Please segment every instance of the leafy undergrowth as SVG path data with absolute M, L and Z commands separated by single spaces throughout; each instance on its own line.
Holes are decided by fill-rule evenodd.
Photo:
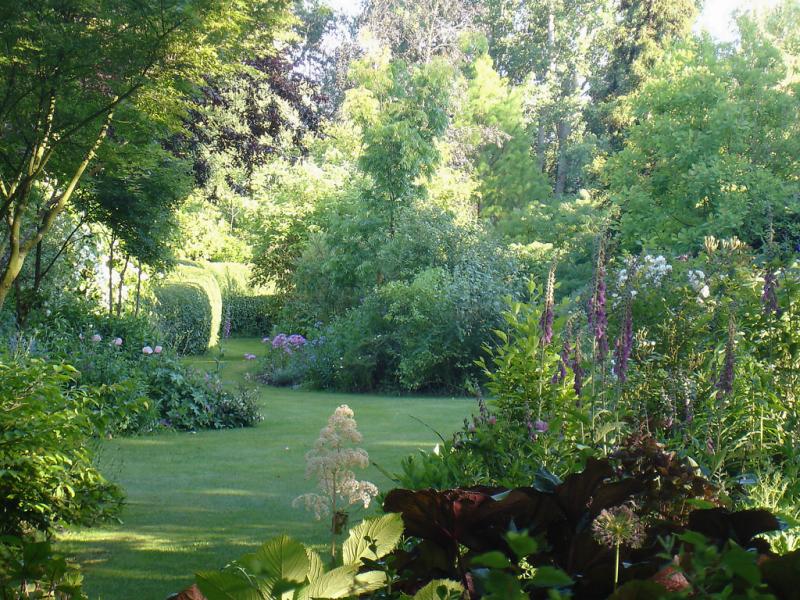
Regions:
M 88 595 L 93 599 L 135 598 L 160 599 L 191 584 L 193 572 L 224 564 L 275 535 L 286 534 L 306 543 L 322 544 L 326 538 L 326 524 L 312 521 L 303 511 L 291 508 L 292 499 L 308 490 L 310 483 L 304 479 L 304 455 L 313 443 L 332 409 L 345 402 L 355 411 L 369 456 L 384 468 L 397 469 L 401 457 L 418 448 L 429 448 L 439 440 L 413 417 L 417 417 L 442 433 L 453 431 L 474 402 L 466 399 L 394 397 L 321 393 L 259 387 L 259 401 L 266 421 L 253 428 L 192 433 L 168 433 L 104 441 L 101 446 L 101 469 L 126 489 L 128 502 L 122 514 L 122 524 L 65 533 L 62 549 L 75 556 L 84 568 Z M 235 339 L 227 342 L 221 378 L 235 386 L 256 363 L 244 360 L 244 353 L 259 354 L 261 340 Z M 392 484 L 372 466 L 366 476 L 384 490 Z M 208 355 L 190 360 L 197 368 L 215 368 L 213 351 Z

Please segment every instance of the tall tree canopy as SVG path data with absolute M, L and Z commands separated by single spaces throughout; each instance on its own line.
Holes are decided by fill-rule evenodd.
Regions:
M 4 50 L 0 63 L 0 118 L 4 124 L 0 136 L 0 218 L 4 222 L 0 250 L 0 303 L 1 307 L 28 254 L 48 234 L 57 216 L 67 206 L 107 137 L 130 126 L 124 119 L 114 119 L 124 110 L 128 118 L 147 119 L 167 129 L 178 128 L 185 110 L 186 92 L 205 74 L 220 70 L 249 45 L 265 40 L 286 17 L 283 1 L 209 0 L 34 0 L 23 3 L 7 0 L 0 4 L 0 42 Z

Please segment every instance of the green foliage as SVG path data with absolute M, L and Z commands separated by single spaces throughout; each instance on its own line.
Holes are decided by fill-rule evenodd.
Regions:
M 631 121 L 624 150 L 610 158 L 604 173 L 611 201 L 620 209 L 620 240 L 629 251 L 645 248 L 677 253 L 700 250 L 704 236 L 711 235 L 721 238 L 736 236 L 757 249 L 773 240 L 785 251 L 792 252 L 798 240 L 798 184 L 794 175 L 798 170 L 798 98 L 783 82 L 786 72 L 779 51 L 755 30 L 743 29 L 741 48 L 724 53 L 705 40 L 679 47 L 663 61 L 639 91 L 630 96 L 626 106 Z
M 79 195 L 90 191 L 82 179 L 96 156 L 101 162 L 106 140 L 116 151 L 105 169 L 95 171 L 100 189 L 126 201 L 103 206 L 105 215 L 126 223 L 144 243 L 131 245 L 153 259 L 155 243 L 146 237 L 162 235 L 164 228 L 148 226 L 163 222 L 167 216 L 160 208 L 173 203 L 175 170 L 168 167 L 169 157 L 162 152 L 157 141 L 181 131 L 190 89 L 208 75 L 218 73 L 256 44 L 268 42 L 276 26 L 286 22 L 286 3 L 206 0 L 128 1 L 111 4 L 86 0 L 66 4 L 46 0 L 33 4 L 3 8 L 3 43 L 7 50 L 0 64 L 0 89 L 5 100 L 1 114 L 5 127 L 0 147 L 3 160 L 0 169 L 0 214 L 8 227 L 1 249 L 5 259 L 0 276 L 0 305 L 4 301 L 28 255 L 50 230 L 56 217 Z M 167 195 L 152 194 L 151 182 L 171 189 Z M 141 131 L 147 132 L 145 144 L 128 143 Z M 125 153 L 138 146 L 141 165 Z M 52 195 L 46 205 L 37 198 L 51 187 Z M 144 215 L 157 217 L 145 223 L 132 223 Z M 146 211 L 145 197 L 155 208 Z M 149 160 L 155 152 L 164 160 Z
M 509 213 L 533 203 L 545 201 L 550 196 L 550 187 L 546 177 L 532 155 L 524 110 L 523 87 L 513 87 L 493 69 L 492 62 L 487 54 L 477 58 L 468 69 L 468 85 L 463 106 L 453 127 L 460 128 L 465 139 L 462 143 L 475 154 L 473 161 L 474 176 L 479 182 L 477 193 L 477 211 L 480 216 L 497 221 L 508 217 Z
M 3 409 L 0 413 L 0 429 L 3 439 L 0 449 L 0 487 L 4 499 L 0 529 L 2 535 L 21 535 L 30 531 L 50 532 L 55 526 L 70 524 L 91 524 L 114 515 L 120 509 L 121 493 L 119 488 L 105 480 L 93 465 L 91 438 L 96 432 L 91 414 L 93 398 L 91 391 L 73 385 L 78 373 L 74 368 L 37 359 L 3 357 L 0 361 L 0 379 L 3 383 Z
M 6 536 L 0 544 L 0 592 L 5 600 L 26 600 L 36 598 L 52 598 L 60 600 L 88 600 L 82 589 L 83 577 L 78 567 L 70 562 L 62 555 L 54 552 L 50 541 Z
M 367 520 L 351 531 L 344 547 L 344 563 L 327 570 L 316 552 L 285 536 L 276 537 L 262 545 L 256 552 L 244 555 L 221 571 L 205 571 L 197 574 L 197 585 L 209 600 L 256 598 L 293 600 L 328 599 L 356 596 L 384 588 L 387 582 L 387 573 L 373 568 L 374 563 L 393 550 L 400 540 L 402 521 L 399 516 L 390 514 L 376 519 Z
M 179 264 L 172 274 L 154 290 L 157 301 L 155 311 L 162 330 L 166 336 L 168 343 L 180 353 L 193 354 L 200 354 L 217 344 L 222 320 L 222 298 L 220 288 L 214 275 L 199 264 L 184 262 Z

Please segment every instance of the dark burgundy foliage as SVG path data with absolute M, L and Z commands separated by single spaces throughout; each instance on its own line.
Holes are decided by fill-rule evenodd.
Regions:
M 186 121 L 187 136 L 173 139 L 170 143 L 171 149 L 177 153 L 193 157 L 193 169 L 198 185 L 207 183 L 211 167 L 197 150 L 202 146 L 217 152 L 233 153 L 236 165 L 249 174 L 257 166 L 266 162 L 270 158 L 289 151 L 301 156 L 307 152 L 302 142 L 307 133 L 320 131 L 323 118 L 322 108 L 326 103 L 316 84 L 297 70 L 291 60 L 282 55 L 253 57 L 245 65 L 259 72 L 254 75 L 243 70 L 236 76 L 223 81 L 209 80 L 196 99 L 197 109 L 190 112 Z M 226 88 L 244 93 L 245 99 L 239 116 L 246 127 L 242 130 L 217 127 L 204 112 L 205 107 L 232 109 L 225 93 Z M 295 125 L 279 104 L 279 99 L 289 105 L 299 115 L 299 123 Z M 291 148 L 285 148 L 282 140 L 286 131 L 290 132 L 292 143 Z M 263 104 L 264 97 L 274 97 L 273 101 Z M 232 188 L 236 188 L 235 182 L 228 181 Z
M 621 557 L 625 566 L 620 574 L 621 582 L 652 578 L 668 564 L 657 536 L 680 533 L 689 529 L 702 533 L 720 545 L 732 540 L 746 548 L 764 549 L 762 541 L 752 539 L 756 534 L 778 528 L 778 522 L 766 511 L 729 512 L 721 507 L 691 511 L 691 500 L 717 502 L 716 490 L 689 465 L 651 440 L 641 437 L 632 440 L 608 460 L 589 459 L 584 471 L 568 476 L 562 483 L 550 477 L 549 484 L 514 489 L 479 487 L 439 491 L 431 489 L 416 491 L 396 489 L 388 493 L 383 507 L 386 512 L 401 512 L 408 536 L 419 540 L 393 553 L 388 560 L 399 575 L 398 589 L 412 593 L 434 578 L 459 579 L 467 588 L 472 598 L 482 598 L 477 568 L 472 565 L 473 558 L 488 551 L 502 551 L 510 560 L 509 572 L 517 574 L 516 558 L 505 538 L 508 530 L 525 530 L 538 541 L 538 551 L 526 558 L 530 565 L 555 567 L 564 570 L 574 581 L 571 591 L 574 598 L 607 598 L 611 593 L 614 553 L 596 542 L 590 526 L 602 510 L 624 505 L 631 506 L 647 525 L 648 535 L 642 548 L 635 550 L 621 548 Z M 528 589 L 531 598 L 547 597 L 546 590 Z

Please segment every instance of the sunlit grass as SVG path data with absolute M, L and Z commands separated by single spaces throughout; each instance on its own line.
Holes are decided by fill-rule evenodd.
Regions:
M 471 400 L 456 398 L 389 397 L 370 395 L 331 394 L 262 387 L 260 401 L 266 420 L 256 428 L 192 433 L 168 433 L 102 442 L 101 465 L 108 476 L 124 485 L 128 500 L 122 516 L 123 523 L 65 533 L 63 546 L 85 567 L 86 587 L 92 599 L 161 599 L 191 583 L 194 571 L 219 567 L 275 534 L 287 533 L 307 543 L 322 544 L 325 539 L 325 525 L 311 520 L 307 514 L 290 507 L 293 498 L 314 486 L 304 478 L 304 456 L 333 409 L 344 402 L 352 407 L 364 438 L 363 446 L 384 469 L 397 470 L 401 458 L 419 448 L 431 448 L 439 441 L 434 432 L 415 419 L 446 435 L 453 431 L 473 408 Z M 227 341 L 220 374 L 231 386 L 257 365 L 242 358 L 247 351 L 259 355 L 264 350 L 259 340 L 239 339 Z M 386 490 L 391 482 L 372 465 L 363 476 Z M 188 360 L 198 368 L 213 370 L 217 366 L 211 355 Z

